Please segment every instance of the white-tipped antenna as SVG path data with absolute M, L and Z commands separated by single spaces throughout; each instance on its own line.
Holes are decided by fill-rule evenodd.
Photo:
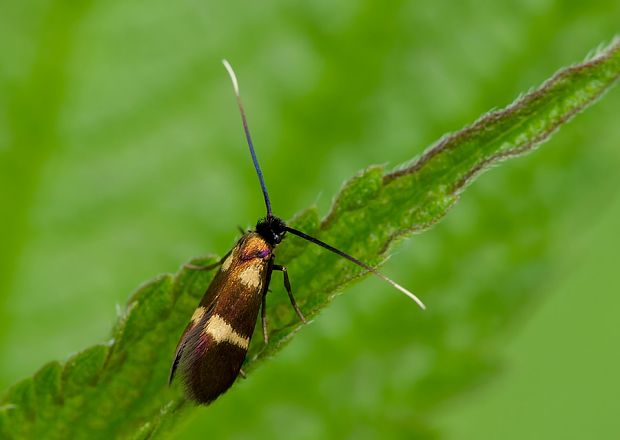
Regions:
M 379 277 L 403 293 L 413 300 L 421 309 L 426 310 L 426 306 L 417 296 L 407 289 L 397 283 L 380 272 L 373 270 L 372 273 Z
M 240 96 L 238 83 L 236 75 L 229 62 L 224 58 L 222 62 L 228 73 L 231 79 L 236 96 L 237 102 L 239 109 L 246 138 L 256 172 L 258 176 L 265 202 L 268 217 L 272 217 L 272 211 L 269 197 L 264 179 L 254 148 L 253 143 L 248 126 L 247 120 L 242 102 Z
M 235 93 L 238 97 L 240 95 L 239 90 L 238 81 L 236 77 L 236 75 L 229 62 L 225 59 L 223 59 L 222 62 L 228 73 L 231 79 Z
M 415 301 L 423 310 L 427 310 L 425 304 L 414 294 L 385 275 L 367 264 L 348 254 L 318 239 L 293 228 L 286 226 L 285 230 L 297 236 L 320 246 L 342 257 L 367 270 L 376 276 L 380 278 Z

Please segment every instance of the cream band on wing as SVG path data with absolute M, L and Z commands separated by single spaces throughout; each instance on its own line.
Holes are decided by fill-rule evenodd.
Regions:
M 246 267 L 246 268 L 239 272 L 238 277 L 241 282 L 248 287 L 253 288 L 258 288 L 261 284 L 261 268 L 257 265 L 253 264 Z
M 212 336 L 216 343 L 228 342 L 241 348 L 247 350 L 249 345 L 250 339 L 239 334 L 219 315 L 216 314 L 211 316 L 204 328 L 203 333 Z
M 200 305 L 194 312 L 191 318 L 191 321 L 195 324 L 196 324 L 201 320 L 204 315 L 206 311 L 205 307 L 201 306 Z
M 236 247 L 224 261 L 222 264 L 221 268 L 221 272 L 224 272 L 228 270 L 231 264 L 233 259 L 233 255 L 236 249 Z

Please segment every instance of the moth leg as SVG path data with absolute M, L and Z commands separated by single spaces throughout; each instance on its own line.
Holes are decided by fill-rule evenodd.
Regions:
M 267 326 L 266 305 L 266 293 L 268 292 L 265 292 L 262 297 L 261 308 L 261 320 L 263 336 L 264 341 L 265 345 L 268 343 L 268 331 Z
M 229 254 L 227 254 L 218 261 L 214 263 L 207 265 L 195 265 L 191 263 L 186 263 L 183 267 L 187 269 L 193 270 L 206 271 L 211 270 L 221 265 L 225 259 Z
M 247 376 L 243 369 L 241 368 L 239 371 L 239 375 L 244 379 L 248 378 L 247 377 Z
M 239 225 L 237 225 L 237 228 L 241 235 L 245 235 L 247 232 L 244 228 Z
M 303 323 L 307 323 L 307 321 L 303 314 L 297 305 L 293 295 L 287 270 L 285 266 L 275 264 L 272 266 L 273 270 L 277 270 L 283 272 L 284 284 L 292 306 L 300 319 Z

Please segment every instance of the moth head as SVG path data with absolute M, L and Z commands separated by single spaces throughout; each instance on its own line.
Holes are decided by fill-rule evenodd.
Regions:
M 274 216 L 267 216 L 257 222 L 256 228 L 256 232 L 270 244 L 274 246 L 280 243 L 286 234 L 286 223 L 281 219 Z

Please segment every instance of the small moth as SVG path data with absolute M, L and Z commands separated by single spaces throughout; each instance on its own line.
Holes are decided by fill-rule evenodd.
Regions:
M 241 371 L 260 309 L 264 342 L 268 342 L 266 311 L 266 297 L 273 270 L 281 271 L 290 302 L 298 317 L 305 323 L 306 319 L 294 299 L 286 267 L 275 263 L 274 250 L 288 232 L 339 255 L 379 277 L 414 300 L 424 310 L 424 305 L 414 294 L 370 266 L 320 240 L 288 226 L 283 220 L 273 215 L 269 196 L 253 145 L 239 91 L 236 75 L 228 62 L 223 60 L 233 85 L 247 142 L 262 191 L 266 207 L 266 216 L 257 222 L 255 230 L 244 234 L 230 252 L 214 265 L 202 267 L 189 265 L 191 269 L 212 269 L 219 266 L 219 269 L 194 312 L 178 343 L 170 371 L 169 384 L 174 379 L 175 372 L 179 370 L 189 398 L 201 404 L 209 404 L 231 386 Z

